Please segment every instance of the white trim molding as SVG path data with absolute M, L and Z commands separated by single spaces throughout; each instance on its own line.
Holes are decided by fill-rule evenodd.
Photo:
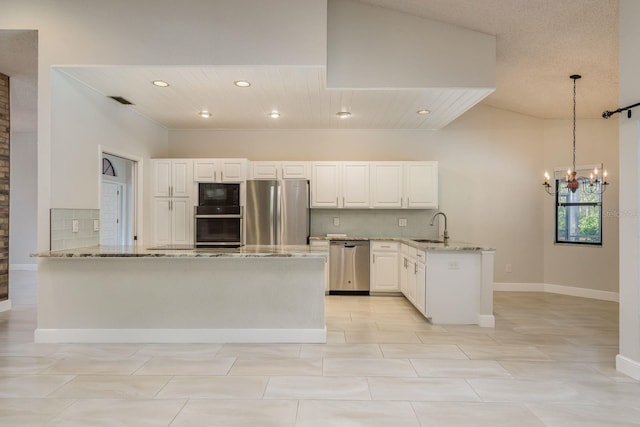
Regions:
M 486 315 L 480 314 L 478 317 L 478 324 L 480 327 L 493 328 L 495 327 L 495 316 L 493 315 Z
M 527 292 L 543 292 L 567 295 L 600 300 L 616 302 L 619 302 L 619 294 L 615 292 L 597 290 L 559 285 L 539 283 L 494 283 L 494 291 Z
M 36 343 L 326 343 L 326 327 L 322 329 L 36 329 L 34 336 Z
M 6 299 L 8 300 L 2 301 L 0 303 L 0 312 L 8 311 L 11 310 L 12 306 L 12 304 L 10 299 Z
M 37 271 L 38 266 L 37 262 L 32 264 L 10 264 L 9 266 L 9 270 L 12 271 Z
M 616 370 L 636 380 L 640 380 L 640 362 L 635 361 L 624 356 L 619 353 L 616 357 Z

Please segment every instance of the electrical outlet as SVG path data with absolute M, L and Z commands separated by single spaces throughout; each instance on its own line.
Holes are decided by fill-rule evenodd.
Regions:
M 399 218 L 398 225 L 400 227 L 406 227 L 407 225 L 407 219 L 405 218 Z
M 93 231 L 96 232 L 100 230 L 99 224 L 99 220 L 98 219 L 94 219 L 93 222 Z
M 506 264 L 505 270 L 507 273 L 511 273 L 512 271 L 512 265 L 510 264 Z
M 77 219 L 73 219 L 75 220 L 72 220 L 72 232 L 74 233 L 78 233 L 79 231 L 79 221 Z
M 333 225 L 337 227 L 340 225 L 340 221 L 339 217 L 334 217 L 333 220 Z

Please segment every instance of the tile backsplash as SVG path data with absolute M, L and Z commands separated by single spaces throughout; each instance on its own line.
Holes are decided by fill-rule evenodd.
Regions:
M 311 236 L 323 236 L 329 233 L 341 233 L 356 237 L 407 237 L 438 238 L 438 222 L 436 221 L 433 227 L 429 225 L 432 217 L 436 210 L 386 210 L 348 209 L 311 209 Z M 399 219 L 406 219 L 406 226 L 399 227 Z M 334 225 L 334 218 L 338 218 L 339 225 Z
M 50 250 L 57 250 L 68 249 L 99 245 L 99 231 L 94 231 L 94 220 L 100 220 L 100 213 L 99 209 L 56 209 L 50 209 Z M 74 221 L 78 223 L 77 232 L 74 232 Z

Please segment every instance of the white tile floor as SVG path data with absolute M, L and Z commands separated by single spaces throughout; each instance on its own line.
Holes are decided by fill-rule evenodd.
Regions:
M 640 383 L 615 372 L 614 359 L 617 352 L 618 311 L 615 303 L 542 293 L 495 293 L 496 329 L 488 329 L 471 326 L 438 326 L 427 323 L 402 297 L 327 297 L 327 323 L 329 340 L 328 344 L 256 345 L 163 345 L 56 345 L 33 344 L 36 315 L 33 298 L 34 272 L 20 272 L 12 277 L 13 311 L 0 314 L 0 425 L 5 426 L 463 426 L 607 426 L 640 425 Z

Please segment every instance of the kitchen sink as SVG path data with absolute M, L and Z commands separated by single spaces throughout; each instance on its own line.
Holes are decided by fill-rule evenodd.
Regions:
M 431 239 L 411 239 L 414 241 L 420 243 L 445 243 L 441 240 Z

